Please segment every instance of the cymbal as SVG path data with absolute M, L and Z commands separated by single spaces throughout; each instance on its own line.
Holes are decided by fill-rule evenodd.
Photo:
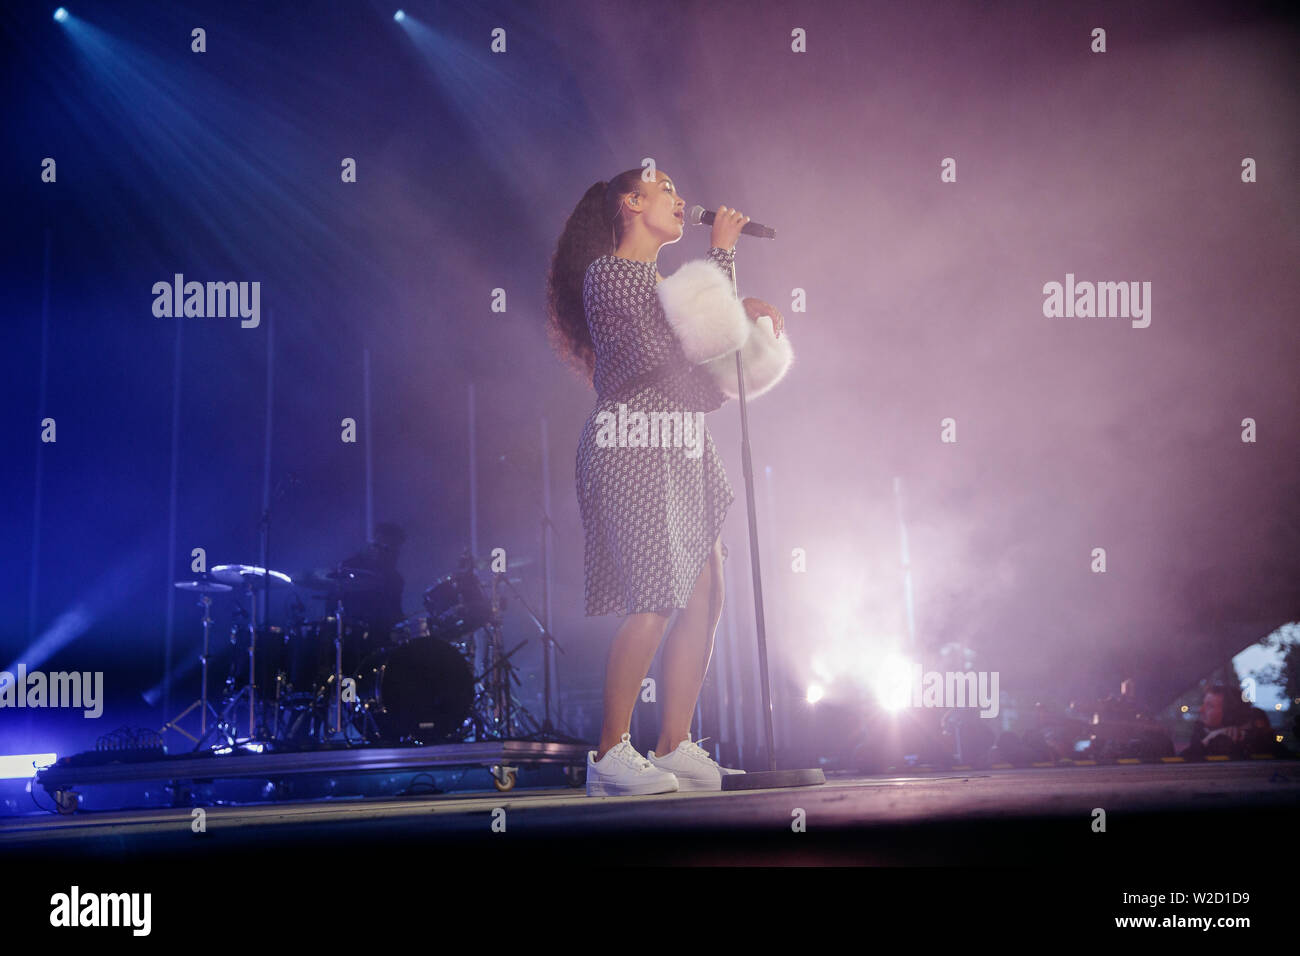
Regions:
M 382 585 L 383 575 L 367 569 L 342 566 L 330 569 L 316 569 L 310 572 L 302 582 L 309 590 L 322 591 L 340 591 L 346 593 L 364 592 L 378 589 Z
M 217 566 L 211 569 L 211 575 L 219 582 L 242 588 L 248 582 L 257 587 L 265 587 L 268 578 L 272 587 L 282 587 L 292 585 L 294 581 L 286 574 L 279 571 L 263 569 L 259 567 L 239 564 Z
M 536 559 L 531 557 L 514 557 L 507 559 L 506 564 L 509 571 L 514 571 L 520 568 L 528 567 L 536 562 Z M 493 559 L 489 558 L 480 560 L 475 563 L 475 569 L 481 571 L 492 572 Z
M 174 582 L 174 587 L 180 590 L 197 593 L 225 593 L 233 590 L 232 586 L 213 580 L 183 580 Z

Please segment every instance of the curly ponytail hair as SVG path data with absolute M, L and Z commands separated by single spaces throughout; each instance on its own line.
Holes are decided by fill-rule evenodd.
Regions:
M 548 338 L 558 354 L 580 371 L 590 384 L 594 373 L 595 355 L 583 302 L 583 286 L 587 268 L 599 255 L 612 254 L 622 238 L 624 223 L 620 212 L 623 197 L 629 193 L 641 194 L 641 168 L 624 171 L 608 182 L 598 182 L 588 189 L 567 220 L 556 246 L 547 279 L 547 312 Z

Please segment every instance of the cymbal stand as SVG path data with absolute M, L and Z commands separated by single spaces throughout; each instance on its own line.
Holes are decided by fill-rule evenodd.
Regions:
M 193 702 L 183 711 L 163 726 L 163 731 L 174 730 L 196 743 L 196 749 L 207 736 L 207 719 L 210 712 L 214 719 L 219 719 L 220 715 L 208 700 L 209 658 L 209 641 L 212 619 L 210 615 L 211 599 L 210 594 L 202 593 L 198 604 L 203 610 L 202 624 L 203 634 L 203 650 L 200 658 L 201 666 L 201 686 L 200 697 Z M 197 707 L 199 708 L 200 718 L 200 733 L 197 738 L 179 726 L 179 722 Z
M 474 678 L 475 685 L 483 687 L 482 693 L 477 694 L 472 715 L 475 740 L 510 738 L 513 731 L 513 722 L 516 717 L 535 727 L 536 722 L 514 695 L 511 685 L 520 683 L 516 670 L 509 658 L 528 644 L 524 640 L 507 652 L 501 653 L 501 631 L 499 625 L 489 624 L 483 628 L 489 632 L 488 663 L 484 671 Z
M 510 583 L 503 573 L 493 573 L 491 587 L 491 618 L 483 629 L 488 634 L 487 665 L 475 682 L 483 681 L 484 693 L 476 698 L 474 716 L 476 734 L 481 734 L 483 722 L 483 699 L 487 701 L 488 719 L 494 739 L 508 739 L 517 737 L 516 729 L 537 740 L 543 735 L 536 720 L 514 694 L 514 687 L 521 683 L 511 658 L 529 642 L 522 641 L 508 652 L 503 652 L 504 636 L 501 612 L 505 605 L 498 592 L 499 580 Z
M 534 736 L 538 739 L 578 744 L 586 742 L 577 738 L 561 733 L 551 721 L 551 655 L 555 649 L 564 654 L 564 649 L 553 636 L 542 619 L 535 613 L 505 573 L 497 571 L 494 575 L 494 588 L 497 577 L 512 593 L 517 601 L 538 630 L 543 648 L 544 679 L 543 688 L 544 710 L 544 721 Z M 546 575 L 545 566 L 541 574 Z M 543 563 L 546 554 L 543 550 Z
M 343 598 L 339 598 L 338 605 L 334 607 L 334 734 L 340 734 L 343 730 Z
M 246 685 L 237 692 L 232 692 L 236 682 L 237 656 L 232 654 L 230 667 L 226 679 L 222 702 L 223 708 L 204 737 L 196 745 L 195 750 L 203 749 L 211 738 L 218 735 L 223 739 L 227 748 L 232 748 L 238 739 L 238 719 L 235 715 L 248 689 Z M 236 622 L 231 629 L 231 644 L 236 643 L 235 636 L 242 627 L 238 620 L 247 613 L 237 606 L 235 612 Z
M 335 685 L 335 718 L 333 732 L 338 735 L 342 730 L 342 665 L 344 605 L 341 596 L 336 605 L 336 634 L 334 643 L 335 649 L 335 670 L 333 678 Z
M 253 577 L 247 577 L 247 590 L 250 600 L 251 613 L 249 620 L 248 677 L 248 713 L 249 741 L 259 738 L 256 716 L 258 697 L 256 664 L 257 623 L 257 597 Z
M 271 601 L 270 527 L 272 517 L 271 502 L 277 502 L 284 498 L 289 488 L 296 486 L 299 482 L 294 472 L 289 472 L 277 482 L 259 517 L 258 526 L 261 542 L 263 598 L 263 629 L 270 635 Z M 249 701 L 249 739 L 267 742 L 275 736 L 268 732 L 265 722 L 260 726 L 255 726 L 254 715 L 257 710 L 258 696 L 256 681 L 255 660 L 257 605 L 254 582 L 249 580 L 252 615 L 252 633 L 249 652 L 249 685 L 251 689 Z M 278 734 L 280 718 L 280 682 L 277 677 L 275 700 L 274 726 Z
M 488 636 L 488 684 L 494 705 L 494 717 L 498 737 L 508 737 L 511 732 L 511 707 L 510 678 L 513 674 L 513 669 L 509 664 L 509 655 L 503 656 L 503 633 L 501 627 L 502 603 L 499 598 L 494 575 L 490 591 L 490 621 L 484 628 Z
M 344 625 L 345 607 L 341 596 L 336 603 L 335 647 L 335 669 L 330 679 L 334 685 L 333 725 L 329 732 L 335 737 L 342 736 L 345 743 L 364 743 L 378 737 L 379 729 L 368 706 L 358 698 L 350 703 L 347 727 L 344 727 L 343 672 Z M 324 742 L 325 728 L 329 722 L 328 717 L 321 724 L 321 742 Z M 356 732 L 360 739 L 355 741 L 348 736 L 348 731 Z
M 237 719 L 233 716 L 246 696 L 248 704 L 248 736 L 245 741 L 267 743 L 271 739 L 264 722 L 259 726 L 259 698 L 257 689 L 256 654 L 257 631 L 256 626 L 256 593 L 254 580 L 249 576 L 245 581 L 245 591 L 250 598 L 251 614 L 237 608 L 237 619 L 246 617 L 249 635 L 247 683 L 235 693 L 229 693 L 236 681 L 235 664 L 232 660 L 231 671 L 226 682 L 226 694 L 223 698 L 224 707 L 212 729 L 197 745 L 196 749 L 202 748 L 208 737 L 219 731 L 230 747 L 239 741 Z M 232 629 L 232 643 L 235 636 L 244 625 L 236 623 Z M 277 709 L 279 704 L 277 688 Z

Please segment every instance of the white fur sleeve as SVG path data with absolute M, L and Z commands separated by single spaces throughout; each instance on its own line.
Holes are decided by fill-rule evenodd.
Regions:
M 671 276 L 658 284 L 657 291 L 669 324 L 682 346 L 688 360 L 696 364 L 729 355 L 746 343 L 752 327 L 743 306 L 735 294 L 732 281 L 713 263 L 706 260 L 693 260 L 685 263 Z
M 741 350 L 741 355 L 747 399 L 756 398 L 772 388 L 783 378 L 793 362 L 793 351 L 788 336 L 776 337 L 772 317 L 764 315 L 759 317 L 751 326 L 752 330 Z M 739 398 L 734 352 L 707 362 L 707 368 L 722 392 L 729 398 Z

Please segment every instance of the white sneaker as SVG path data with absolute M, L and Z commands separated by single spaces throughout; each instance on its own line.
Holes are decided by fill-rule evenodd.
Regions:
M 630 734 L 624 732 L 620 743 L 609 749 L 599 761 L 595 760 L 596 750 L 588 751 L 586 790 L 588 796 L 641 795 L 674 792 L 679 789 L 678 779 L 669 771 L 657 769 L 630 745 Z
M 716 763 L 699 744 L 710 738 L 702 738 L 700 742 L 693 742 L 688 732 L 686 739 L 670 754 L 664 757 L 657 757 L 654 751 L 649 751 L 648 759 L 656 767 L 673 773 L 678 778 L 680 790 L 685 791 L 705 790 L 719 792 L 722 788 L 721 779 L 723 775 L 743 774 L 744 771 L 725 768 Z

